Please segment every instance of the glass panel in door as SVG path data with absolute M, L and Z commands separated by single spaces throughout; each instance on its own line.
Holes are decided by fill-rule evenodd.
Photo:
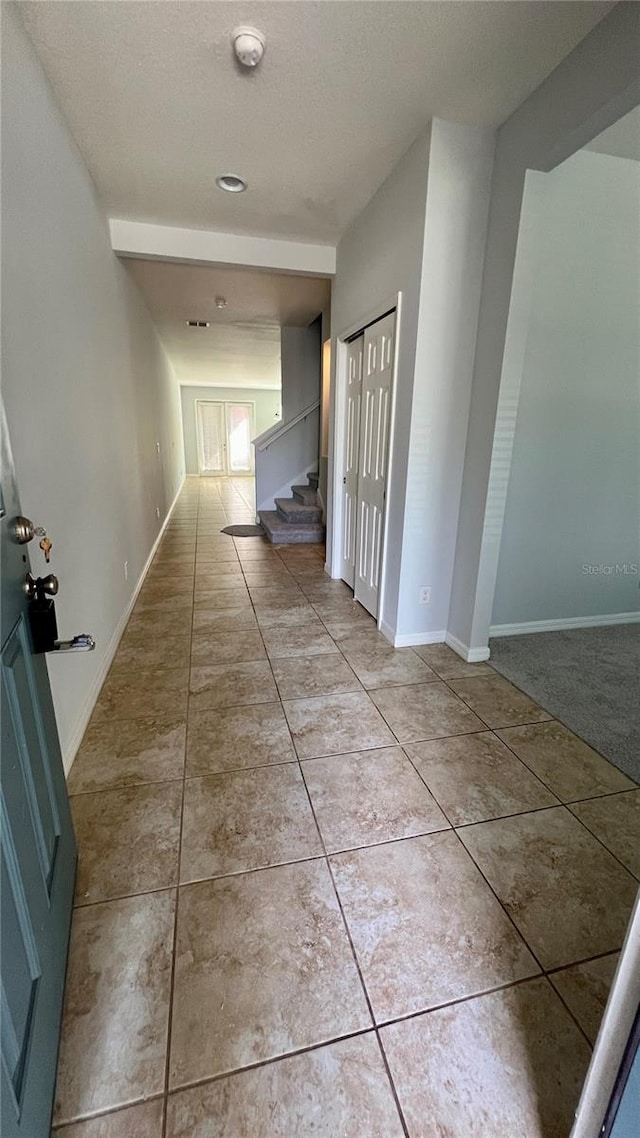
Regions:
M 225 411 L 223 402 L 197 401 L 196 405 L 197 413 L 199 468 L 200 475 L 222 475 L 226 473 L 225 451 L 226 447 L 225 430 Z
M 243 474 L 251 473 L 253 468 L 253 458 L 251 440 L 253 429 L 253 403 L 227 403 L 228 458 L 229 474 Z

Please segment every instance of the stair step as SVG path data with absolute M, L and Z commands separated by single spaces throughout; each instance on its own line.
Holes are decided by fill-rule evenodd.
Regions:
M 307 474 L 308 483 L 312 488 L 317 490 L 318 485 L 319 481 L 319 476 L 317 472 L 312 472 L 314 473 Z
M 325 533 L 324 526 L 319 523 L 293 524 L 285 521 L 277 511 L 259 510 L 259 516 L 268 540 L 274 544 L 320 543 L 324 540 Z
M 275 498 L 275 504 L 277 511 L 285 522 L 296 524 L 319 524 L 322 520 L 322 511 L 320 507 L 316 505 L 305 505 L 304 503 L 292 498 Z
M 306 505 L 317 506 L 317 491 L 309 485 L 292 485 L 291 489 L 294 498 L 302 502 Z

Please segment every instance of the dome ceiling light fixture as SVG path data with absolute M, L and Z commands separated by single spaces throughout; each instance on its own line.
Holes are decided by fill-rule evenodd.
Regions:
M 237 175 L 233 174 L 224 174 L 216 178 L 216 185 L 222 190 L 231 193 L 242 193 L 247 189 L 247 185 L 246 181 Z
M 232 32 L 233 48 L 238 61 L 244 68 L 255 69 L 260 63 L 264 55 L 266 42 L 264 34 L 254 27 L 248 26 L 239 26 Z
M 215 297 L 215 304 L 216 308 L 221 310 L 227 307 L 227 299 L 223 296 L 219 295 Z

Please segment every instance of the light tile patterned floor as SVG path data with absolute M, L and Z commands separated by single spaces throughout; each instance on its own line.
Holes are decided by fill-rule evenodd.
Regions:
M 271 547 L 262 540 L 223 536 L 224 524 L 254 520 L 250 480 L 188 480 L 131 617 L 69 779 L 80 854 L 55 1112 L 57 1138 L 430 1138 L 566 1138 L 637 888 L 640 789 L 486 665 L 467 665 L 442 644 L 394 651 L 343 583 L 328 580 L 320 546 Z

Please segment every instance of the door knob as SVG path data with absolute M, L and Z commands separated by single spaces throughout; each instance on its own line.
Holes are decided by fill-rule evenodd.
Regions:
M 25 544 L 33 540 L 38 533 L 38 530 L 42 530 L 42 534 L 44 534 L 42 527 L 36 527 L 30 519 L 23 516 L 16 516 L 14 524 L 14 531 L 15 539 L 18 544 Z
M 34 578 L 30 572 L 27 572 L 25 580 L 25 591 L 29 599 L 33 599 L 39 596 L 48 596 L 52 597 L 58 594 L 59 587 L 59 583 L 57 578 L 54 574 L 50 574 L 45 577 Z

